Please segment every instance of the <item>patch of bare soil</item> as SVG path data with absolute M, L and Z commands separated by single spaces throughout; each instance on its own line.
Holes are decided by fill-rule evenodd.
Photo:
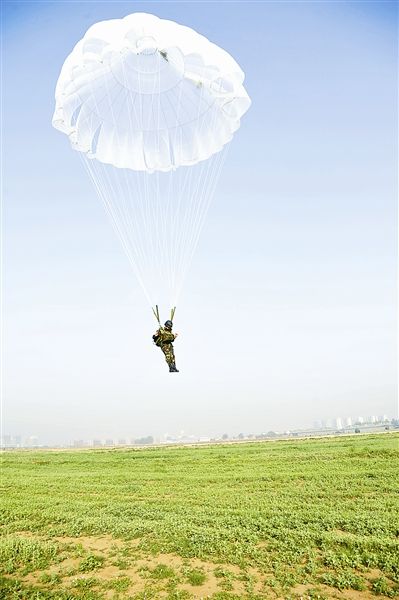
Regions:
M 346 589 L 341 591 L 335 588 L 330 587 L 323 584 L 298 584 L 290 590 L 290 597 L 291 595 L 301 600 L 308 600 L 309 596 L 308 592 L 315 589 L 320 590 L 320 595 L 329 598 L 334 598 L 340 600 L 376 600 L 376 595 L 371 592 L 372 591 L 366 590 L 361 591 L 350 589 Z M 277 600 L 284 600 L 282 597 Z
M 81 545 L 84 550 L 95 552 L 102 552 L 100 553 L 108 552 L 112 546 L 119 548 L 126 544 L 121 540 L 114 538 L 110 535 L 100 536 L 61 537 L 54 537 L 52 539 L 60 543 L 67 543 Z M 134 540 L 128 543 L 131 545 L 138 545 L 139 540 Z
M 335 529 L 333 529 L 332 532 L 333 533 L 339 537 L 348 538 L 355 538 L 356 536 L 356 534 L 337 528 Z
M 40 535 L 37 534 L 30 531 L 15 531 L 17 532 L 12 532 L 7 535 L 14 536 L 16 536 L 29 538 L 42 539 Z
M 67 557 L 63 560 L 48 567 L 45 571 L 51 575 L 58 574 L 62 579 L 62 585 L 72 590 L 76 582 L 92 578 L 98 580 L 98 586 L 103 586 L 116 580 L 120 577 L 128 577 L 131 583 L 126 591 L 122 593 L 121 597 L 133 596 L 148 589 L 160 599 L 167 596 L 166 588 L 169 578 L 159 579 L 151 575 L 155 568 L 164 565 L 172 569 L 181 582 L 177 585 L 177 589 L 186 591 L 196 600 L 208 598 L 217 592 L 225 590 L 239 597 L 246 596 L 246 583 L 242 576 L 252 577 L 252 590 L 261 597 L 275 597 L 274 592 L 265 586 L 268 575 L 272 575 L 252 567 L 244 571 L 235 565 L 215 563 L 195 558 L 187 560 L 172 554 L 160 554 L 156 556 L 145 556 L 139 549 L 140 540 L 136 539 L 128 542 L 113 538 L 111 535 L 97 536 L 66 537 L 58 536 L 51 539 L 59 543 L 76 547 L 80 546 L 86 552 L 100 554 L 105 560 L 103 566 L 86 573 L 79 573 L 78 569 L 83 557 Z M 360 591 L 352 590 L 340 590 L 319 584 L 298 584 L 289 591 L 286 597 L 308 600 L 310 589 L 318 588 L 322 597 L 340 600 L 375 600 L 375 595 L 369 590 Z M 205 582 L 199 585 L 193 585 L 188 582 L 187 575 L 191 568 L 201 571 L 205 574 Z M 37 571 L 20 578 L 27 584 L 45 586 L 39 581 L 43 571 Z M 376 568 L 362 574 L 368 580 L 380 577 L 382 573 Z M 29 532 L 19 532 L 15 534 L 44 540 L 44 536 L 35 536 Z M 113 598 L 116 590 L 101 588 L 106 597 Z M 226 576 L 218 577 L 214 574 L 216 569 Z M 134 552 L 134 558 L 129 553 L 129 549 Z
M 379 569 L 375 568 L 373 569 L 371 569 L 363 574 L 364 577 L 369 580 L 379 578 L 385 575 Z
M 189 583 L 183 583 L 178 586 L 179 589 L 188 591 L 194 598 L 204 598 L 222 590 L 221 586 L 222 578 L 218 578 L 213 574 L 216 568 L 224 568 L 238 577 L 241 573 L 239 567 L 232 565 L 223 565 L 205 561 L 198 559 L 183 559 L 178 556 L 170 554 L 160 554 L 155 557 L 140 558 L 133 569 L 127 569 L 123 572 L 134 581 L 140 574 L 140 570 L 144 573 L 148 572 L 147 569 L 151 571 L 159 565 L 164 565 L 174 570 L 179 575 L 183 574 L 185 569 L 195 569 L 203 571 L 206 577 L 205 582 L 199 586 L 194 586 Z M 243 591 L 242 583 L 233 579 L 232 582 L 233 587 L 231 591 L 240 595 Z M 130 594 L 135 591 L 132 587 L 128 590 Z
M 68 570 L 77 568 L 82 558 L 67 558 L 59 563 L 51 565 L 44 570 L 36 571 L 30 573 L 22 577 L 18 577 L 24 582 L 33 585 L 37 584 L 40 577 L 44 572 L 48 573 L 51 575 L 57 574 L 64 578 Z

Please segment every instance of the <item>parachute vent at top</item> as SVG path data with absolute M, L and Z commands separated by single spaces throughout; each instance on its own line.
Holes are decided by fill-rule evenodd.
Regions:
M 244 74 L 233 58 L 225 51 L 190 28 L 149 14 L 135 13 L 124 18 L 100 22 L 90 27 L 65 61 L 56 88 L 56 105 L 53 120 L 53 126 L 68 135 L 73 147 L 88 157 L 119 168 L 149 172 L 159 171 L 168 172 L 182 166 L 189 166 L 205 160 L 217 153 L 231 140 L 240 123 L 240 119 L 250 106 L 250 100 L 243 86 Z

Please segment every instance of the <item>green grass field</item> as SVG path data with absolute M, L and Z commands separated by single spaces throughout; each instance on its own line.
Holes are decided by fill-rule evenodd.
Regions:
M 58 451 L 15 451 L 3 453 L 2 469 L 3 479 L 0 556 L 1 572 L 0 599 L 95 599 L 210 598 L 215 600 L 277 598 L 359 598 L 394 597 L 399 595 L 399 507 L 398 480 L 399 434 L 391 432 L 379 435 L 208 446 L 209 447 Z

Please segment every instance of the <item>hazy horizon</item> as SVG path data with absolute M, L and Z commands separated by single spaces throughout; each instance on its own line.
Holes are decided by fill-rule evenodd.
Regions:
M 4 358 L 4 434 L 38 437 L 46 445 L 80 439 L 158 436 L 166 432 L 210 436 L 306 427 L 316 420 L 385 414 L 397 417 L 396 275 L 397 259 L 397 4 L 393 2 L 236 3 L 158 2 L 4 2 L 2 15 L 3 53 Z M 91 24 L 101 20 L 122 17 L 133 12 L 150 12 L 192 27 L 231 53 L 246 73 L 245 86 L 253 102 L 233 140 L 176 313 L 175 328 L 180 334 L 175 346 L 179 374 L 169 374 L 161 352 L 151 344 L 156 322 L 81 163 L 65 136 L 51 127 L 55 85 L 64 59 Z

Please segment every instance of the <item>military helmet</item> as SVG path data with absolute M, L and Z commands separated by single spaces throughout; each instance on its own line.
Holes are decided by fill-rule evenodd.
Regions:
M 172 321 L 171 320 L 167 320 L 164 324 L 164 327 L 170 329 L 172 329 L 173 325 Z

